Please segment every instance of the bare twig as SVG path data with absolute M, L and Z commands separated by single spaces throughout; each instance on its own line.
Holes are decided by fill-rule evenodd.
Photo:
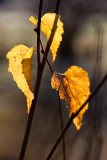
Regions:
M 94 113 L 95 119 L 93 129 L 93 134 L 92 132 L 93 137 L 92 138 L 92 145 L 91 147 L 90 145 L 91 151 L 91 157 L 88 158 L 95 160 L 100 160 L 102 147 L 103 141 L 102 142 L 101 126 L 101 101 L 99 101 L 99 95 L 97 95 L 94 100 L 93 103 L 94 106 L 97 106 L 95 107 L 94 108 Z M 97 29 L 98 41 L 97 49 L 96 58 L 96 71 L 94 77 L 95 75 L 95 78 L 94 83 L 98 83 L 99 76 L 101 73 L 101 63 L 103 52 L 102 53 L 103 45 L 103 27 L 99 24 L 97 24 L 96 31 Z M 93 146 L 94 146 L 93 150 L 92 147 Z
M 40 59 L 40 51 L 39 53 L 40 49 L 40 32 L 41 18 L 41 14 L 42 8 L 43 0 L 41 0 L 39 1 L 40 5 L 39 3 L 39 9 L 38 20 L 37 33 L 37 60 L 38 64 L 38 68 L 39 70 L 41 66 Z
M 51 65 L 47 57 L 46 61 L 51 72 L 53 75 L 53 70 Z M 42 53 L 44 56 L 44 51 L 43 46 L 41 46 L 42 48 L 43 49 L 39 52 Z M 40 43 L 42 44 L 41 41 L 40 39 Z M 34 51 L 37 51 L 35 48 Z
M 100 150 L 99 152 L 95 146 L 95 149 L 92 148 L 94 147 L 92 147 L 95 142 L 97 143 L 97 139 L 98 136 L 97 136 L 101 131 L 101 109 L 100 105 L 101 105 L 99 101 L 98 103 L 98 96 L 100 95 L 98 95 L 93 99 L 92 104 L 92 116 L 90 116 L 95 118 L 95 119 L 93 123 L 92 129 L 88 132 L 88 138 L 89 150 L 87 156 L 88 157 L 84 157 L 88 160 L 90 160 L 90 154 L 93 153 L 93 155 L 91 155 L 91 160 L 93 156 L 93 158 L 94 160 L 96 159 L 95 156 L 96 156 L 95 152 L 96 152 L 98 156 L 98 153 L 100 158 Z M 100 24 L 97 23 L 95 27 L 96 33 L 96 39 L 97 37 L 96 42 L 97 42 L 96 47 L 96 55 L 95 64 L 93 70 L 93 74 L 92 85 L 91 85 L 93 89 L 95 86 L 95 84 L 97 84 L 99 79 L 100 78 L 98 78 L 101 72 L 101 63 L 102 55 L 103 39 L 103 29 Z M 96 141 L 94 141 L 94 140 L 96 136 Z M 102 146 L 99 143 L 100 147 Z M 99 149 L 98 145 L 98 143 L 97 146 Z
M 47 45 L 45 52 L 45 54 L 42 61 L 42 65 L 39 64 L 40 60 L 39 58 L 40 54 L 38 57 L 38 63 L 37 76 L 35 88 L 34 93 L 34 100 L 33 100 L 29 115 L 28 119 L 25 133 L 23 141 L 21 150 L 19 160 L 23 160 L 24 158 L 25 153 L 27 145 L 30 132 L 33 118 L 35 109 L 38 96 L 40 86 L 41 82 L 42 75 L 46 61 L 48 55 L 49 49 L 51 45 L 53 38 L 57 27 L 57 23 L 58 17 L 57 19 L 57 14 L 56 14 L 53 26 L 53 31 L 52 31 L 48 42 Z M 57 0 L 56 7 L 56 13 L 58 13 L 60 2 L 60 0 Z M 39 13 L 41 16 L 40 12 L 41 14 L 42 6 L 42 2 L 44 1 L 40 0 L 39 9 L 40 10 Z M 40 15 L 39 17 L 41 18 Z M 38 52 L 39 54 L 39 49 Z M 40 39 L 39 40 L 40 42 Z
M 53 70 L 50 63 L 49 62 L 47 57 L 46 61 L 49 67 L 52 74 L 53 74 Z M 40 38 L 40 42 L 42 50 L 41 51 L 44 56 L 45 54 L 44 49 Z
M 95 95 L 106 81 L 107 79 L 107 72 L 103 79 L 100 83 L 95 89 L 93 92 L 81 107 L 74 115 L 73 113 L 70 119 L 69 119 L 63 131 L 60 135 L 52 149 L 46 159 L 46 160 L 50 160 L 50 159 L 55 151 L 61 140 L 67 131 L 73 121 L 73 120 L 79 113 L 84 107 Z
M 59 90 L 58 92 L 58 98 L 59 106 L 58 104 L 59 108 L 59 113 L 61 126 L 61 133 L 63 130 L 63 123 L 62 112 L 60 99 L 59 94 Z M 63 151 L 63 160 L 66 160 L 65 149 L 65 140 L 63 136 L 63 141 L 62 145 Z M 50 63 L 49 62 L 47 58 L 46 60 L 48 65 L 52 74 L 53 74 L 53 70 Z M 42 50 L 43 56 L 45 54 L 44 51 L 44 50 L 41 40 L 40 41 L 40 42 Z
M 75 133 L 74 135 L 69 137 L 66 142 L 67 146 L 69 147 L 70 145 L 70 150 L 72 146 L 78 138 L 78 136 L 82 136 L 80 135 L 86 132 L 86 130 L 88 130 L 91 126 L 95 125 L 92 123 L 95 121 L 96 117 L 91 118 L 93 117 L 90 117 L 90 118 L 87 123 L 87 124 L 82 127 L 80 131 Z M 102 110 L 100 114 L 101 114 L 102 117 L 103 115 L 103 114 L 107 112 L 107 105 L 105 105 Z M 58 160 L 60 156 L 59 153 L 61 150 L 62 149 L 59 149 L 56 155 L 56 156 Z M 86 160 L 87 159 L 87 155 L 82 159 Z
M 58 93 L 57 91 L 58 95 L 59 109 L 60 120 L 61 126 L 61 132 L 62 132 L 64 128 L 63 123 L 62 113 L 61 104 L 59 93 L 59 90 Z M 63 135 L 62 141 L 63 141 L 62 145 L 63 153 L 63 160 L 66 160 L 65 145 L 65 139 Z
M 23 141 L 21 150 L 19 160 L 23 160 L 24 158 L 25 153 L 27 145 L 30 132 L 31 128 L 32 121 L 34 113 L 35 107 L 37 100 L 39 90 L 41 81 L 42 73 L 40 71 L 41 66 L 40 65 L 40 56 L 39 52 L 40 48 L 40 29 L 41 17 L 41 13 L 43 0 L 40 0 L 39 8 L 38 21 L 37 34 L 38 32 L 37 41 L 37 59 L 38 63 L 37 76 L 35 88 L 34 95 L 34 100 L 33 100 L 29 115 L 27 124 L 25 133 Z
M 32 103 L 32 104 L 29 115 L 27 124 L 25 133 L 23 142 L 20 154 L 19 160 L 23 160 L 24 158 L 25 153 L 27 145 L 30 132 L 31 128 L 31 126 L 33 118 L 35 108 L 38 96 L 40 86 L 42 74 L 38 72 L 37 75 L 36 84 L 34 93 L 35 97 Z
M 101 56 L 102 52 L 103 38 L 103 31 L 101 27 L 97 24 L 96 28 L 97 32 L 97 41 L 96 56 L 95 65 L 93 69 L 93 74 L 92 87 L 94 87 L 96 82 L 99 70 L 101 66 Z
M 58 104 L 59 108 L 59 113 L 61 126 L 61 133 L 63 130 L 63 123 L 62 112 L 60 99 L 59 94 L 59 90 L 58 92 L 58 100 L 59 104 L 58 102 L 59 106 Z M 63 141 L 62 145 L 63 151 L 63 160 L 66 160 L 65 149 L 65 140 L 63 136 Z M 50 63 L 49 62 L 47 58 L 46 60 L 48 65 L 52 74 L 53 74 L 53 70 Z M 42 52 L 44 56 L 44 49 L 41 41 L 40 39 L 41 48 L 42 46 Z
M 57 28 L 58 14 L 57 16 L 60 4 L 60 0 L 57 0 L 57 2 L 55 12 L 56 14 L 55 19 L 53 25 L 52 31 L 49 39 L 45 50 L 44 56 L 42 62 L 42 69 L 43 69 L 46 62 L 46 61 L 50 47 L 54 37 L 55 32 Z

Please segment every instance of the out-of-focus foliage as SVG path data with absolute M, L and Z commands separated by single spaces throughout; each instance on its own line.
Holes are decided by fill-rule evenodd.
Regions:
M 60 41 L 62 41 L 62 34 L 64 33 L 63 24 L 60 20 L 60 16 L 58 14 L 57 17 L 58 15 L 57 29 L 56 29 L 54 37 L 51 45 L 50 48 L 52 52 L 53 60 L 54 61 L 56 57 L 56 54 L 58 47 L 59 49 Z M 54 13 L 46 13 L 41 19 L 41 29 L 46 36 L 48 40 L 49 39 L 53 26 L 54 21 L 56 14 Z M 38 21 L 32 16 L 28 19 L 31 21 L 31 22 L 37 26 Z
M 32 101 L 34 98 L 34 94 L 32 92 L 31 74 L 32 64 L 33 47 L 31 48 L 29 48 L 24 45 L 18 45 L 16 46 L 9 51 L 6 56 L 9 60 L 9 64 L 8 71 L 12 73 L 13 78 L 17 85 L 22 91 L 25 95 L 27 99 L 27 103 L 28 113 L 29 113 L 32 102 Z
M 78 110 L 83 104 L 86 101 L 90 94 L 90 84 L 89 80 L 88 73 L 84 70 L 83 69 L 76 66 L 71 66 L 64 74 L 60 74 L 56 72 L 54 72 L 51 80 L 51 84 L 52 88 L 55 88 L 58 92 L 59 90 L 59 95 L 61 99 L 65 99 L 67 104 L 66 106 L 70 109 L 70 117 L 74 112 L 75 114 Z M 87 103 L 78 115 L 73 121 L 77 129 L 79 130 L 82 124 L 82 120 L 84 112 L 88 109 L 88 105 Z

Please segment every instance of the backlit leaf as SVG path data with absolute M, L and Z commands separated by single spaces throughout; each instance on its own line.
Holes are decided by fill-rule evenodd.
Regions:
M 52 43 L 50 47 L 53 57 L 53 61 L 55 60 L 56 56 L 57 49 L 59 48 L 60 42 L 61 40 L 62 42 L 62 34 L 64 33 L 63 24 L 60 20 L 60 16 L 58 15 L 59 16 L 57 24 L 57 29 L 56 29 L 54 37 Z M 55 17 L 56 14 L 54 13 L 46 13 L 41 19 L 41 28 L 42 32 L 46 35 L 47 39 L 49 39 L 53 26 L 54 21 Z M 28 19 L 31 21 L 31 22 L 37 26 L 38 21 L 32 16 Z
M 32 75 L 31 69 L 32 71 L 32 61 L 33 49 L 34 51 L 33 47 L 31 48 L 26 47 L 26 46 L 21 44 L 16 46 L 8 52 L 6 56 L 9 60 L 9 64 L 8 71 L 12 73 L 13 78 L 17 85 L 22 91 L 25 95 L 27 99 L 27 103 L 28 113 L 29 113 L 32 102 L 32 101 L 34 98 L 34 94 L 32 92 L 31 73 Z
M 83 69 L 76 66 L 71 66 L 64 74 L 60 74 L 56 72 L 54 72 L 51 80 L 51 84 L 52 88 L 57 89 L 55 90 L 59 91 L 59 95 L 61 99 L 65 99 L 66 101 L 66 107 L 70 109 L 70 117 L 74 112 L 75 114 L 78 110 L 83 104 L 86 101 L 90 94 L 90 84 L 89 80 L 88 73 L 84 70 Z M 78 115 L 73 121 L 77 129 L 79 130 L 82 124 L 82 120 L 84 112 L 88 109 L 88 104 L 86 104 L 83 109 L 82 109 Z

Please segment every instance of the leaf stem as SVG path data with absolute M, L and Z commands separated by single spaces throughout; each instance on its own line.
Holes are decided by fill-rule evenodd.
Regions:
M 107 72 L 106 74 L 100 83 L 95 89 L 93 92 L 81 107 L 75 114 L 72 114 L 72 115 L 68 121 L 64 129 L 57 140 L 55 144 L 51 150 L 49 154 L 46 159 L 46 160 L 50 160 L 50 159 L 55 151 L 61 140 L 67 131 L 73 121 L 73 120 L 79 113 L 84 107 L 95 95 L 106 81 L 107 79 Z

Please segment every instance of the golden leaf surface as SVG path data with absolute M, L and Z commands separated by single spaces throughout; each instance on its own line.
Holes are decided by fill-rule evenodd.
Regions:
M 25 95 L 27 99 L 27 103 L 28 113 L 29 113 L 32 102 L 32 101 L 34 98 L 34 94 L 32 92 L 32 85 L 31 81 L 32 71 L 31 73 L 32 67 L 32 57 L 34 48 L 33 47 L 31 48 L 25 47 L 27 46 L 20 44 L 22 45 L 18 45 L 13 48 L 7 53 L 6 58 L 9 59 L 9 64 L 8 71 L 12 73 L 13 78 L 16 83 L 18 87 L 19 88 L 20 88 Z
M 88 74 L 86 71 L 81 68 L 80 68 L 77 66 L 71 66 L 64 74 L 60 74 L 56 72 L 54 72 L 52 77 L 51 80 L 51 84 L 52 88 L 53 88 L 60 92 L 59 93 L 60 99 L 65 99 L 66 101 L 66 107 L 70 109 L 70 117 L 73 113 L 75 114 L 84 103 L 86 101 L 90 94 L 90 84 Z M 79 130 L 82 124 L 82 120 L 84 112 L 88 109 L 88 104 L 86 104 L 83 109 L 82 109 L 78 115 L 78 116 L 75 117 L 73 121 L 77 129 L 78 130 Z
M 55 61 L 57 49 L 59 48 L 60 42 L 61 40 L 62 42 L 62 34 L 64 33 L 63 24 L 60 20 L 60 16 L 58 15 L 59 16 L 57 24 L 57 29 L 56 29 L 54 37 L 52 43 L 50 47 L 52 53 L 53 59 L 52 61 L 54 62 Z M 54 13 L 46 13 L 41 19 L 41 28 L 42 32 L 46 35 L 47 39 L 48 40 L 52 31 L 54 21 L 55 17 L 56 14 Z M 38 21 L 32 16 L 29 18 L 30 22 L 31 22 L 37 26 Z

